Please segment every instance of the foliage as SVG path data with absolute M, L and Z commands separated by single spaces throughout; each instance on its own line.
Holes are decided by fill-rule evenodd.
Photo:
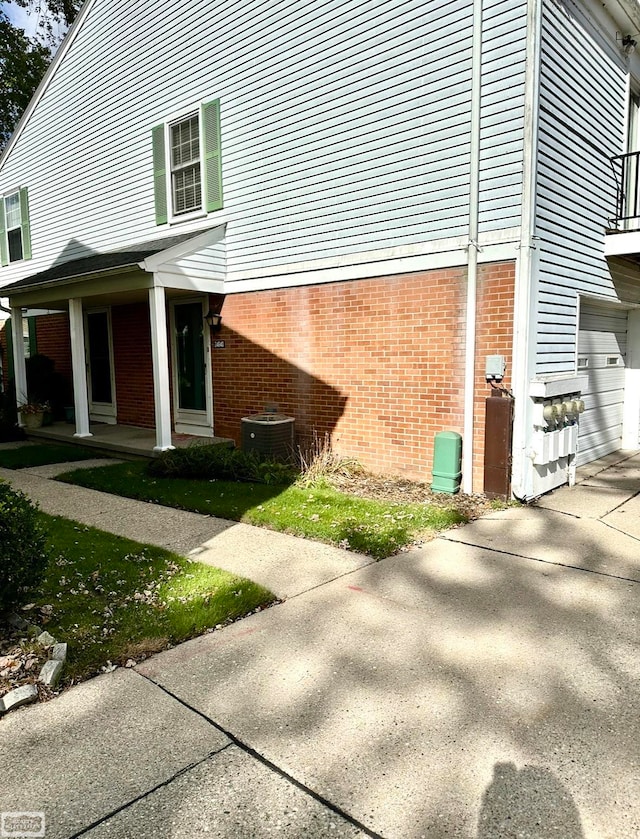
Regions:
M 26 37 L 23 31 L 16 27 L 9 21 L 4 12 L 0 11 L 0 149 L 4 146 L 10 137 L 20 117 L 29 103 L 51 60 L 50 48 Z
M 22 605 L 30 590 L 41 581 L 48 561 L 48 555 L 45 545 L 45 534 L 38 519 L 36 508 L 23 493 L 13 490 L 3 481 L 0 485 L 0 612 Z
M 0 468 L 17 469 L 28 468 L 50 464 L 71 462 L 95 458 L 97 452 L 77 446 L 50 444 L 46 443 L 22 446 L 18 448 L 4 450 L 0 451 Z
M 287 486 L 217 480 L 201 480 L 178 478 L 155 478 L 147 473 L 144 463 L 127 463 L 73 471 L 60 476 L 59 480 L 119 495 L 262 526 L 355 550 L 380 558 L 393 554 L 402 547 L 435 531 L 447 528 L 466 520 L 458 511 L 419 503 L 395 503 L 361 498 L 342 493 L 329 486 L 302 487 L 294 484 Z
M 220 444 L 196 444 L 183 448 L 178 448 L 164 452 L 151 462 L 148 467 L 149 474 L 158 477 L 213 479 L 271 484 L 287 484 L 292 482 L 294 476 L 291 467 L 253 452 L 247 452 Z
M 0 393 L 0 442 L 7 442 L 24 438 L 24 432 L 17 426 L 17 412 L 15 399 L 15 395 L 11 387 L 6 393 Z
M 26 9 L 31 13 L 37 13 L 39 25 L 44 30 L 46 35 L 53 36 L 54 25 L 61 26 L 65 29 L 73 23 L 82 4 L 81 0 L 49 0 L 45 3 L 40 0 L 14 0 L 15 4 Z
M 354 474 L 362 471 L 362 467 L 355 458 L 345 458 L 335 453 L 332 448 L 330 434 L 320 436 L 315 430 L 311 439 L 307 445 L 298 447 L 298 458 L 300 473 L 297 483 L 302 486 L 310 486 L 332 476 Z
M 33 415 L 41 413 L 49 412 L 51 408 L 48 402 L 41 403 L 36 401 L 32 401 L 23 403 L 17 406 L 17 411 L 22 415 Z
M 28 105 L 47 69 L 58 44 L 75 18 L 82 4 L 80 0 L 13 0 L 14 3 L 36 16 L 38 33 L 35 38 L 28 38 L 24 31 L 11 22 L 4 11 L 0 10 L 0 149 L 6 145 L 18 121 Z
M 124 665 L 130 658 L 138 661 L 145 656 L 229 622 L 272 602 L 275 598 L 268 590 L 248 580 L 152 546 L 131 541 L 69 520 L 39 513 L 47 532 L 51 556 L 44 579 L 33 598 L 37 606 L 53 606 L 47 629 L 55 637 L 69 642 L 69 656 L 65 678 L 78 679 L 96 674 L 108 662 Z
M 53 359 L 41 353 L 36 353 L 25 360 L 27 381 L 27 403 L 45 406 L 45 410 L 52 412 L 55 418 L 60 418 L 64 416 L 64 406 L 69 403 L 69 385 L 65 377 L 56 371 Z

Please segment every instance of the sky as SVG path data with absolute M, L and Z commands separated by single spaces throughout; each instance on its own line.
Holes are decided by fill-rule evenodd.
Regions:
M 40 19 L 40 14 L 36 12 L 29 13 L 29 10 L 23 8 L 12 2 L 7 2 L 3 0 L 0 3 L 2 9 L 13 24 L 24 30 L 27 37 L 32 38 L 38 34 L 38 23 Z M 64 30 L 60 27 L 60 40 Z M 46 3 L 41 4 L 46 8 Z

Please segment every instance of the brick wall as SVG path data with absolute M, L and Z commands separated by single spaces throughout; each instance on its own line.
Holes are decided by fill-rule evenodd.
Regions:
M 357 458 L 370 469 L 430 481 L 435 432 L 445 430 L 463 431 L 465 271 L 464 267 L 423 273 L 226 296 L 223 307 L 223 328 L 217 337 L 225 341 L 225 349 L 212 349 L 215 434 L 239 440 L 241 417 L 264 410 L 266 404 L 276 403 L 280 410 L 295 417 L 299 440 L 303 445 L 314 432 L 331 434 L 335 450 Z M 510 384 L 514 275 L 514 262 L 479 266 L 477 301 L 474 490 L 483 490 L 484 400 L 490 391 L 484 380 L 485 355 L 499 354 L 508 358 L 506 385 Z M 154 428 L 154 407 L 149 312 L 146 302 L 112 308 L 118 423 Z M 55 359 L 58 371 L 70 376 L 69 330 L 65 314 L 38 318 L 38 349 Z
M 224 327 L 219 337 L 225 340 L 225 349 L 213 350 L 215 433 L 239 440 L 240 417 L 263 410 L 267 403 L 277 403 L 280 410 L 295 417 L 297 433 L 303 442 L 314 431 L 331 433 L 335 450 L 354 456 L 370 469 L 430 480 L 434 434 L 442 429 L 462 432 L 464 389 L 464 315 L 466 276 L 463 267 L 415 274 L 227 296 L 222 310 Z M 483 377 L 485 354 L 503 354 L 511 360 L 514 264 L 482 265 L 478 280 L 477 368 L 474 487 L 482 490 L 482 453 L 484 437 L 484 397 L 489 393 Z
M 155 427 L 155 422 L 149 305 L 146 302 L 112 307 L 112 321 L 117 411 L 117 420 L 119 424 L 151 428 Z
M 68 314 L 64 313 L 38 316 L 35 320 L 36 326 L 36 334 L 37 352 L 47 356 L 55 362 L 55 372 L 63 376 L 69 387 L 68 395 L 72 393 L 71 386 L 72 378 Z M 5 363 L 4 376 L 4 384 L 6 388 L 8 377 L 7 348 L 7 340 L 4 322 L 0 327 L 0 345 L 3 351 L 3 358 Z
M 67 312 L 58 314 L 46 315 L 36 317 L 36 332 L 37 350 L 39 354 L 46 355 L 54 361 L 56 372 L 64 376 L 70 387 L 69 394 L 71 391 L 72 374 L 69 321 Z
M 475 491 L 483 491 L 483 458 L 485 427 L 485 398 L 491 394 L 491 388 L 485 381 L 485 356 L 490 355 L 505 355 L 507 364 L 503 386 L 509 389 L 512 385 L 512 360 L 515 262 L 484 265 L 480 267 L 477 298 L 476 353 L 474 415 L 474 450 L 477 454 L 474 459 L 474 472 L 473 485 Z

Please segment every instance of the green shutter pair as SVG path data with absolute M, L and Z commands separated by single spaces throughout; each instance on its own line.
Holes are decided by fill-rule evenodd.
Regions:
M 31 259 L 32 255 L 31 248 L 30 222 L 29 218 L 28 189 L 24 187 L 19 190 L 19 195 L 21 218 L 21 227 L 23 259 Z M 5 206 L 4 197 L 0 201 L 0 265 L 5 266 L 9 264 L 9 258 L 5 212 Z
M 223 204 L 220 128 L 220 103 L 218 99 L 202 105 L 200 116 L 204 141 L 204 150 L 201 156 L 204 175 L 204 207 L 208 213 L 221 209 Z M 167 224 L 169 213 L 165 144 L 165 124 L 153 127 L 152 132 L 153 164 L 154 172 L 154 190 L 156 225 Z

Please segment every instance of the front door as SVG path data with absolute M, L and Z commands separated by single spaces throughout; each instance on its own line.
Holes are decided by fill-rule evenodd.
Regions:
M 105 308 L 89 310 L 85 313 L 88 389 L 90 420 L 110 423 L 116 423 L 115 385 L 113 373 L 113 353 L 110 309 Z
M 211 403 L 211 381 L 208 362 L 210 346 L 208 331 L 204 318 L 206 301 L 199 299 L 195 301 L 177 301 L 171 304 L 171 320 L 173 371 L 173 388 L 175 427 L 177 432 L 205 436 L 213 436 L 213 421 Z

